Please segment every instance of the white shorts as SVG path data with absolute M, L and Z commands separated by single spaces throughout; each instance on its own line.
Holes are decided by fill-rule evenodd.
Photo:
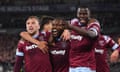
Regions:
M 97 72 L 94 70 L 92 70 L 88 67 L 73 67 L 75 68 L 71 67 L 69 68 L 69 72 Z

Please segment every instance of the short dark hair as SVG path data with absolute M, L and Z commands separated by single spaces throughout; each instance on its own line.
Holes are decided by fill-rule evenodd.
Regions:
M 50 21 L 54 20 L 54 17 L 50 16 L 42 16 L 40 20 L 40 28 L 41 26 L 40 31 L 43 30 L 44 25 L 49 23 Z

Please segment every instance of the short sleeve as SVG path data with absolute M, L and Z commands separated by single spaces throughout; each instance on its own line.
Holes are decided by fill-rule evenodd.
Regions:
M 111 49 L 114 50 L 118 48 L 119 46 L 111 37 L 104 35 L 104 38 L 109 48 L 113 48 Z
M 97 37 L 100 33 L 100 26 L 99 22 L 95 21 L 97 22 L 93 22 L 88 25 L 87 29 L 95 32 L 95 33 Z
M 24 56 L 24 41 L 20 40 L 17 47 L 16 51 L 16 55 L 19 56 Z

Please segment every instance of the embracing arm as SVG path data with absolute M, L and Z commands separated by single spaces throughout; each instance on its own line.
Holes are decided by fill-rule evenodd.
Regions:
M 71 26 L 71 28 L 69 28 L 84 36 L 87 36 L 91 38 L 95 38 L 97 36 L 95 32 L 91 30 L 87 30 L 83 28 L 80 28 L 76 26 Z
M 30 33 L 23 31 L 25 32 L 21 32 L 20 35 L 22 38 L 26 40 L 35 44 L 38 44 L 40 42 L 36 39 L 32 38 L 33 37 L 28 34 Z
M 43 53 L 47 53 L 48 51 L 47 42 L 45 41 L 40 41 L 36 39 L 32 38 L 32 36 L 30 36 L 28 32 L 21 32 L 20 35 L 22 38 L 28 41 L 37 45 L 39 49 L 41 49 Z
M 95 19 L 90 19 L 87 25 L 87 29 L 84 28 L 86 27 L 79 27 L 73 24 L 66 24 L 67 26 L 66 25 L 67 28 L 75 31 L 80 34 L 84 36 L 87 36 L 91 38 L 94 38 L 99 35 L 98 34 L 100 27 L 99 22 Z

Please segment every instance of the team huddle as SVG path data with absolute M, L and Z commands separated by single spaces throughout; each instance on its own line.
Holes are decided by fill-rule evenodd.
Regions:
M 30 16 L 26 21 L 26 31 L 20 33 L 21 38 L 18 43 L 18 47 L 16 53 L 16 60 L 14 68 L 14 72 L 20 72 L 23 65 L 24 62 L 24 66 L 25 72 L 110 72 L 109 69 L 109 67 L 106 60 L 107 54 L 107 48 L 110 48 L 115 51 L 111 54 L 110 61 L 112 62 L 116 62 L 119 56 L 120 48 L 120 46 L 113 40 L 109 36 L 103 35 L 101 33 L 99 21 L 93 18 L 90 18 L 90 11 L 88 8 L 80 7 L 77 11 L 77 18 L 72 19 L 69 21 L 64 20 L 66 19 L 60 18 L 56 18 L 49 16 L 42 17 L 39 21 L 39 18 L 36 16 Z

